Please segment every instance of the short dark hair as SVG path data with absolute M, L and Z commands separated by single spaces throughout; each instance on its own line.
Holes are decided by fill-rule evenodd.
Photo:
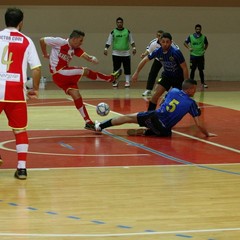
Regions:
M 161 34 L 165 32 L 162 30 L 159 30 L 156 32 Z
M 120 20 L 121 21 L 123 22 L 123 18 L 119 17 L 116 19 L 116 22 Z
M 85 33 L 79 30 L 73 30 L 69 37 L 70 39 L 73 38 L 77 38 L 81 36 L 83 36 L 84 38 L 85 34 Z
M 5 14 L 5 23 L 7 27 L 17 27 L 21 21 L 23 21 L 24 14 L 23 14 L 22 10 L 21 10 L 18 8 L 8 8 Z
M 195 27 L 195 29 L 198 28 L 202 29 L 202 26 L 200 24 L 196 24 Z
M 167 38 L 171 40 L 172 40 L 172 38 L 171 34 L 167 32 L 163 32 L 162 36 L 160 37 L 163 38 Z
M 192 79 L 187 79 L 183 81 L 182 85 L 182 89 L 185 90 L 189 89 L 190 88 L 194 85 L 197 85 L 197 81 Z

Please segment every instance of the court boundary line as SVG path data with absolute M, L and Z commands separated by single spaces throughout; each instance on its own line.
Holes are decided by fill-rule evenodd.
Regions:
M 240 231 L 240 228 L 217 228 L 215 229 L 206 229 L 190 230 L 170 231 L 162 231 L 154 232 L 156 231 L 151 232 L 145 231 L 145 232 L 125 233 L 105 234 L 57 234 L 46 234 L 48 233 L 42 234 L 33 234 L 15 233 L 0 233 L 0 236 L 17 236 L 46 237 L 111 237 L 130 236 L 134 236 L 153 235 L 164 235 L 175 234 L 198 233 L 209 233 L 213 232 Z
M 94 169 L 102 169 L 121 168 L 125 169 L 134 168 L 154 168 L 159 167 L 157 168 L 175 167 L 196 167 L 192 165 L 180 164 L 172 164 L 170 165 L 139 165 L 113 166 L 95 166 L 89 167 L 91 166 L 75 167 L 57 167 L 39 168 L 28 168 L 28 171 L 42 171 L 61 170 L 73 170 Z M 240 163 L 233 163 L 231 164 L 225 163 L 221 164 L 201 164 L 204 166 L 212 165 L 223 166 L 231 166 L 240 165 Z M 14 169 L 10 168 L 5 168 L 1 170 L 3 171 L 5 170 L 9 171 L 11 171 Z

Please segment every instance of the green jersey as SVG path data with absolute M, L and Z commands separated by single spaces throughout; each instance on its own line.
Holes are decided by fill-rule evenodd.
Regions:
M 196 38 L 193 33 L 191 36 L 190 34 L 190 41 L 192 50 L 190 54 L 194 56 L 203 56 L 205 52 L 205 36 L 202 34 L 200 37 Z
M 118 50 L 123 51 L 128 50 L 130 49 L 129 44 L 129 33 L 128 29 L 123 28 L 125 29 L 121 30 L 115 29 L 113 31 L 113 38 L 112 49 L 114 50 Z

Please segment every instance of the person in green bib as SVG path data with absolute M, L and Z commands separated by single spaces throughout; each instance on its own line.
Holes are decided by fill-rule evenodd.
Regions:
M 190 78 L 194 79 L 196 69 L 198 68 L 201 82 L 203 88 L 208 88 L 208 86 L 205 82 L 204 72 L 205 64 L 205 60 L 204 56 L 205 52 L 208 47 L 208 41 L 206 36 L 201 33 L 202 29 L 202 25 L 199 24 L 195 25 L 195 33 L 192 34 L 188 36 L 184 42 L 184 46 L 190 51 L 190 69 L 191 67 Z
M 131 61 L 130 44 L 132 48 L 132 54 L 135 55 L 136 53 L 136 47 L 131 33 L 128 29 L 123 27 L 123 20 L 120 16 L 116 20 L 117 27 L 111 31 L 106 42 L 104 51 L 104 55 L 108 56 L 108 49 L 111 45 L 112 47 L 112 55 L 113 67 L 114 71 L 120 69 L 122 64 L 123 66 L 125 77 L 125 87 L 128 88 L 130 87 L 131 69 Z M 116 82 L 113 82 L 113 87 L 118 87 L 118 81 L 114 81 Z

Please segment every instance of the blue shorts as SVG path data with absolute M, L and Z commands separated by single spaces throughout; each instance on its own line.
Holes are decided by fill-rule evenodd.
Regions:
M 146 136 L 152 135 L 164 137 L 171 136 L 172 133 L 170 129 L 165 128 L 161 122 L 158 118 L 155 111 L 148 111 L 146 112 L 139 112 L 137 115 L 137 119 L 139 126 L 144 127 L 148 128 L 147 129 L 145 133 Z

